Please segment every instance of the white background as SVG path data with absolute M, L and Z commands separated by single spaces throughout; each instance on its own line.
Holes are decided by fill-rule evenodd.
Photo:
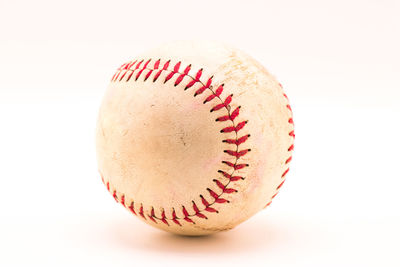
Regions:
M 400 176 L 399 172 L 400 60 L 400 3 L 394 0 L 335 1 L 147 1 L 0 1 L 0 266 L 272 266 L 400 266 Z M 163 42 L 177 39 L 206 39 L 227 42 L 248 52 L 269 69 L 283 85 L 292 103 L 296 129 L 296 142 L 293 163 L 284 186 L 272 205 L 232 231 L 202 238 L 185 238 L 164 233 L 141 222 L 115 203 L 100 181 L 96 168 L 94 138 L 96 116 L 102 95 L 116 67 L 139 53 Z

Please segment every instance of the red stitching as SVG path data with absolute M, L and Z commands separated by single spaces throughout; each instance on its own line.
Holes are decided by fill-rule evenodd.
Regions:
M 252 150 L 250 149 L 244 149 L 246 150 L 236 151 L 228 150 L 224 150 L 224 153 L 226 153 L 237 158 L 239 158 L 245 155 Z
M 272 203 L 272 199 L 278 194 L 279 190 L 282 186 L 286 180 L 285 177 L 289 171 L 289 167 L 288 166 L 282 174 L 281 177 L 283 179 L 281 183 L 277 186 L 276 191 L 276 193 L 272 196 L 270 200 L 266 205 L 265 207 L 267 207 Z M 289 132 L 288 135 L 293 138 L 293 141 L 295 139 L 295 135 L 294 130 L 293 130 Z M 286 159 L 285 164 L 286 165 L 290 163 L 292 159 L 292 157 L 291 155 Z M 289 152 L 293 151 L 294 147 L 294 144 L 292 143 L 287 150 Z M 287 103 L 286 107 L 290 112 L 292 115 L 292 109 L 289 103 L 288 105 Z M 293 119 L 291 116 L 288 120 L 288 123 L 294 125 Z M 283 95 L 286 99 L 288 102 L 289 100 L 286 94 L 284 92 Z M 282 86 L 279 82 L 279 85 L 282 89 Z
M 130 204 L 129 209 L 134 215 L 137 215 L 135 210 L 134 209 L 134 202 L 131 202 L 131 206 Z
M 165 210 L 162 211 L 162 216 L 161 221 L 165 224 L 169 226 L 169 225 L 166 219 L 167 219 L 165 214 Z
M 184 215 L 184 218 L 182 218 L 188 222 L 195 224 L 195 222 L 189 218 L 190 215 L 189 214 L 184 206 L 182 206 L 182 211 Z
M 142 204 L 139 210 L 139 215 L 142 216 L 146 221 L 146 218 L 144 214 L 143 206 Z
M 175 209 L 173 208 L 172 216 L 173 218 L 172 217 L 173 222 L 180 226 L 181 226 L 180 222 L 178 221 L 178 217 L 176 215 Z
M 157 223 L 157 221 L 155 219 L 156 215 L 155 217 L 154 207 L 152 207 L 151 212 L 152 213 L 148 216 L 153 222 Z
M 285 177 L 286 174 L 288 173 L 289 169 L 288 167 L 283 173 L 281 176 L 282 178 Z
M 250 136 L 250 134 L 243 136 L 238 139 L 227 139 L 223 140 L 223 142 L 227 142 L 226 143 L 239 145 L 245 142 Z
M 116 195 L 116 190 L 114 190 L 112 195 L 116 202 L 118 202 L 117 193 Z
M 230 167 L 234 168 L 234 170 L 242 169 L 249 166 L 249 164 L 238 164 L 226 161 L 223 161 L 221 162 L 229 166 Z
M 244 180 L 245 178 L 241 176 L 233 176 L 229 174 L 228 173 L 221 170 L 217 171 L 222 174 L 225 177 L 231 180 L 232 181 L 236 181 L 241 179 Z
M 123 195 L 122 194 L 120 203 L 125 207 L 126 207 L 125 204 L 125 195 Z
M 212 82 L 213 77 L 208 78 L 204 84 L 200 79 L 203 74 L 203 69 L 199 69 L 194 76 L 189 74 L 192 68 L 190 64 L 180 73 L 181 62 L 176 63 L 171 71 L 169 67 L 171 60 L 166 61 L 160 70 L 161 59 L 156 60 L 152 68 L 150 66 L 151 59 L 148 59 L 142 67 L 141 66 L 144 60 L 138 61 L 136 60 L 122 65 L 112 77 L 112 82 L 121 81 L 125 77 L 127 72 L 130 72 L 125 81 L 128 82 L 136 70 L 138 70 L 134 80 L 138 80 L 143 72 L 147 70 L 144 80 L 145 82 L 154 72 L 153 82 L 157 81 L 162 72 L 169 72 L 165 78 L 164 83 L 169 82 L 177 73 L 177 77 L 174 82 L 174 86 L 180 85 L 186 76 L 190 79 L 185 86 L 184 90 L 191 88 L 197 83 L 201 83 L 201 87 L 196 90 L 194 94 L 195 97 L 202 94 L 207 90 L 211 92 L 205 99 L 203 103 L 205 104 L 217 98 L 221 102 L 213 106 L 209 112 L 217 111 L 224 108 L 227 110 L 227 115 L 216 118 L 216 122 L 231 121 L 232 125 L 224 128 L 219 132 L 224 133 L 236 133 L 236 139 L 224 139 L 222 141 L 228 144 L 232 144 L 236 146 L 236 150 L 225 150 L 224 152 L 235 158 L 235 162 L 223 161 L 221 162 L 233 169 L 231 174 L 221 170 L 217 172 L 229 180 L 225 185 L 220 181 L 216 179 L 213 180 L 221 191 L 220 195 L 208 187 L 207 190 L 214 201 L 210 203 L 201 195 L 199 196 L 204 207 L 201 211 L 195 202 L 192 200 L 192 208 L 194 213 L 190 214 L 184 206 L 182 206 L 183 217 L 178 217 L 174 208 L 172 208 L 171 218 L 167 217 L 163 208 L 161 212 L 161 217 L 157 217 L 153 206 L 150 215 L 147 215 L 151 220 L 157 223 L 157 219 L 169 226 L 168 220 L 172 221 L 177 225 L 181 226 L 180 220 L 184 220 L 190 223 L 195 223 L 190 217 L 208 218 L 201 212 L 206 211 L 212 213 L 219 213 L 216 209 L 211 206 L 215 203 L 229 203 L 229 201 L 221 197 L 224 194 L 231 194 L 238 191 L 233 188 L 228 188 L 229 182 L 233 182 L 246 179 L 241 176 L 234 175 L 235 171 L 249 166 L 249 164 L 243 163 L 238 163 L 239 159 L 250 151 L 250 149 L 239 150 L 239 146 L 247 141 L 251 134 L 249 134 L 238 137 L 238 132 L 244 128 L 248 121 L 242 121 L 236 124 L 234 120 L 238 117 L 241 106 L 232 109 L 230 105 L 233 95 L 227 96 L 224 100 L 220 97 L 224 89 L 224 84 L 219 85 L 214 92 Z M 145 219 L 143 204 L 140 204 L 139 215 Z M 134 201 L 128 208 L 136 215 L 134 207 Z M 125 205 L 125 196 L 121 196 L 121 204 Z M 288 173 L 289 167 L 282 173 L 282 178 Z M 291 131 L 288 135 L 294 138 L 294 131 Z M 288 149 L 288 151 L 293 151 L 293 143 Z M 289 118 L 288 123 L 293 124 L 293 119 Z M 286 160 L 285 164 L 290 163 L 291 157 Z M 284 180 L 277 188 L 277 191 L 282 185 Z M 291 111 L 289 103 L 286 107 Z M 110 191 L 109 186 L 109 181 L 106 188 Z M 118 200 L 115 190 L 114 197 Z M 271 199 L 275 197 L 277 193 L 275 193 Z M 287 98 L 285 94 L 282 95 Z M 267 206 L 272 202 L 270 201 Z
M 243 129 L 245 125 L 246 125 L 248 121 L 245 121 L 241 122 L 235 126 L 231 126 L 223 128 L 220 132 L 223 133 L 236 132 L 236 133 L 242 129 Z M 232 118 L 231 120 L 233 120 Z

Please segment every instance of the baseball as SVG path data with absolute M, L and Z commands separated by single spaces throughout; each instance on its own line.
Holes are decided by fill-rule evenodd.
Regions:
M 146 223 L 166 231 L 183 235 L 205 235 L 231 229 L 270 204 L 284 183 L 292 156 L 294 132 L 291 108 L 279 82 L 258 62 L 243 52 L 225 45 L 211 42 L 173 42 L 143 53 L 120 67 L 113 76 L 101 104 L 97 123 L 96 140 L 98 166 L 101 177 L 111 195 L 130 212 Z

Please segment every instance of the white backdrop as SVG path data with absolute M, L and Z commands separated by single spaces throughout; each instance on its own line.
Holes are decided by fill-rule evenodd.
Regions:
M 400 3 L 395 0 L 371 1 L 137 1 L 0 1 L 0 171 L 0 266 L 241 266 L 399 266 L 400 212 L 400 173 L 398 169 L 400 98 Z M 202 238 L 186 238 L 168 234 L 145 225 L 114 202 L 98 177 L 95 157 L 94 134 L 97 110 L 103 93 L 116 68 L 142 51 L 166 41 L 179 39 L 206 39 L 223 41 L 248 52 L 275 74 L 291 100 L 296 128 L 296 143 L 293 163 L 284 186 L 272 205 L 232 231 Z

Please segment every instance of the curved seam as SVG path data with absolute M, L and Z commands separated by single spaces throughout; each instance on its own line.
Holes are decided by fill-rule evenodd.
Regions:
M 217 171 L 229 180 L 225 185 L 215 179 L 212 179 L 222 191 L 219 195 L 207 187 L 207 189 L 214 201 L 209 203 L 201 194 L 200 197 L 205 208 L 199 209 L 193 199 L 192 201 L 194 214 L 189 214 L 184 205 L 182 205 L 182 212 L 185 217 L 178 217 L 173 206 L 171 217 L 165 215 L 165 208 L 160 208 L 162 211 L 161 217 L 155 215 L 154 207 L 152 205 L 150 214 L 144 214 L 143 203 L 140 203 L 139 211 L 135 210 L 135 205 L 134 201 L 127 207 L 125 201 L 125 194 L 118 198 L 116 189 L 111 193 L 109 182 L 105 183 L 103 176 L 102 179 L 115 200 L 131 210 L 136 216 L 139 212 L 139 215 L 146 220 L 146 216 L 155 223 L 157 223 L 156 219 L 169 226 L 167 220 L 173 221 L 177 225 L 181 226 L 180 219 L 195 224 L 195 223 L 190 217 L 208 218 L 202 212 L 206 211 L 219 213 L 218 211 L 210 206 L 216 203 L 229 203 L 228 200 L 221 198 L 224 194 L 230 194 L 238 191 L 228 187 L 231 182 L 245 178 L 240 176 L 234 176 L 236 170 L 250 166 L 247 164 L 238 164 L 239 158 L 252 150 L 249 149 L 239 151 L 239 145 L 244 143 L 251 135 L 245 135 L 239 138 L 238 132 L 244 127 L 247 121 L 243 121 L 235 125 L 234 119 L 239 116 L 240 105 L 232 113 L 230 103 L 232 100 L 232 93 L 224 101 L 220 96 L 224 88 L 224 84 L 220 85 L 215 91 L 212 82 L 213 76 L 208 79 L 205 83 L 200 80 L 203 69 L 198 70 L 195 76 L 189 74 L 192 65 L 188 65 L 183 72 L 179 71 L 181 66 L 181 60 L 174 66 L 173 70 L 169 69 L 170 60 L 167 61 L 161 69 L 160 66 L 161 58 L 156 61 L 153 68 L 149 68 L 148 65 L 152 59 L 149 59 L 144 63 L 144 60 L 139 61 L 137 60 L 123 64 L 114 75 L 111 80 L 113 82 L 122 81 L 126 74 L 131 71 L 125 80 L 127 82 L 131 79 L 134 73 L 138 70 L 135 79 L 136 82 L 145 70 L 148 70 L 144 82 L 155 72 L 153 83 L 157 80 L 163 71 L 170 73 L 165 77 L 164 84 L 170 80 L 176 74 L 180 75 L 175 80 L 174 86 L 179 85 L 186 76 L 192 80 L 186 85 L 184 90 L 188 89 L 198 82 L 202 85 L 195 93 L 194 97 L 201 94 L 207 89 L 211 91 L 211 95 L 207 97 L 203 104 L 211 101 L 217 97 L 221 103 L 213 107 L 210 112 L 225 108 L 228 115 L 217 118 L 216 121 L 225 121 L 230 120 L 233 126 L 223 128 L 220 133 L 231 132 L 235 132 L 235 139 L 225 139 L 223 142 L 236 145 L 236 151 L 226 150 L 223 152 L 235 157 L 235 163 L 223 162 L 234 170 L 229 174 L 221 170 Z M 287 174 L 288 169 L 282 175 L 282 179 Z M 284 181 L 276 188 L 277 191 L 282 185 Z M 287 151 L 292 151 L 293 144 Z M 287 159 L 285 165 L 291 160 Z M 276 195 L 277 193 L 272 196 L 271 201 Z M 290 117 L 289 122 L 293 120 Z M 290 109 L 290 105 L 286 106 Z M 270 201 L 266 206 L 272 202 Z

